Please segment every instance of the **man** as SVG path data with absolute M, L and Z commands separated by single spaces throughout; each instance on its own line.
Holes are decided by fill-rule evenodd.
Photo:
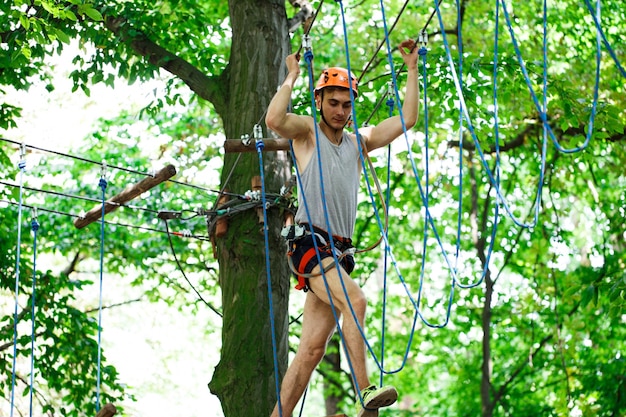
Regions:
M 307 291 L 303 315 L 302 333 L 298 350 L 282 381 L 280 397 L 283 416 L 290 417 L 305 389 L 313 372 L 324 356 L 328 341 L 337 328 L 331 302 L 343 320 L 342 328 L 343 338 L 354 372 L 354 385 L 361 393 L 364 407 L 357 400 L 357 417 L 378 417 L 378 408 L 393 404 L 397 399 L 397 391 L 392 387 L 377 388 L 370 383 L 366 367 L 366 349 L 359 327 L 363 328 L 367 301 L 361 288 L 349 275 L 354 267 L 354 261 L 349 251 L 356 218 L 357 198 L 361 168 L 356 134 L 344 131 L 352 113 L 351 89 L 354 97 L 358 95 L 357 80 L 343 68 L 330 68 L 323 71 L 315 88 L 315 103 L 321 119 L 316 130 L 314 117 L 287 113 L 293 87 L 300 73 L 298 56 L 294 54 L 286 58 L 288 73 L 283 83 L 271 101 L 266 116 L 266 126 L 283 137 L 291 139 L 303 189 L 298 191 L 299 205 L 295 220 L 297 224 L 306 226 L 293 229 L 289 237 L 291 261 L 299 276 L 299 288 Z M 402 108 L 405 126 L 408 130 L 415 125 L 418 115 L 418 69 L 417 50 L 414 40 L 405 40 L 398 46 L 408 72 L 404 103 Z M 365 153 L 383 147 L 404 133 L 400 116 L 393 116 L 374 126 L 361 127 L 357 130 Z M 341 252 L 337 266 L 330 250 L 330 238 L 334 242 L 333 246 Z M 322 170 L 320 175 L 317 145 L 319 139 Z M 271 417 L 279 417 L 278 403 Z M 318 261 L 318 254 L 322 261 L 321 267 Z

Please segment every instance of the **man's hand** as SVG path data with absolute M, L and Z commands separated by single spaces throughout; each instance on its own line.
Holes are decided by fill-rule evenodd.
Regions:
M 416 69 L 417 67 L 418 48 L 414 40 L 409 39 L 402 42 L 399 46 L 399 50 L 401 54 L 405 64 L 408 69 Z
M 286 60 L 286 64 L 287 68 L 289 74 L 293 74 L 296 78 L 299 76 L 300 72 L 300 67 L 299 63 L 300 59 L 300 54 L 294 53 L 296 54 L 291 54 L 287 56 Z

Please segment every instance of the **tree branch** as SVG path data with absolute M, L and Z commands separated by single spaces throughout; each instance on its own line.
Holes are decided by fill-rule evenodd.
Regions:
M 506 152 L 521 147 L 529 136 L 537 134 L 542 128 L 542 122 L 536 118 L 527 123 L 525 128 L 520 132 L 510 141 L 506 142 L 499 146 L 499 152 Z M 571 127 L 565 130 L 556 127 L 552 127 L 553 134 L 560 140 L 566 137 L 582 136 L 586 136 L 586 125 L 580 125 L 576 127 Z M 617 132 L 603 139 L 609 142 L 618 142 L 626 140 L 626 131 L 624 132 Z M 477 148 L 474 143 L 470 141 L 463 141 L 463 150 L 473 151 Z M 448 148 L 458 148 L 460 145 L 460 140 L 448 141 Z M 496 152 L 495 145 L 492 145 L 483 152 L 491 154 Z
M 106 16 L 105 21 L 105 26 L 122 41 L 127 43 L 134 52 L 141 56 L 146 57 L 149 63 L 165 70 L 179 78 L 186 84 L 200 97 L 212 103 L 218 111 L 224 108 L 228 95 L 226 90 L 228 84 L 224 79 L 227 75 L 227 69 L 219 76 L 209 77 L 187 61 L 168 51 L 151 40 L 141 32 L 131 35 L 131 28 L 134 34 L 138 31 L 132 29 L 125 18 Z

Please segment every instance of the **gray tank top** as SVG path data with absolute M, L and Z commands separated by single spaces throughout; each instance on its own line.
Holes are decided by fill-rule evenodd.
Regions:
M 347 238 L 351 238 L 354 231 L 361 168 L 358 149 L 345 131 L 340 145 L 332 144 L 318 127 L 319 153 L 321 157 L 324 195 L 322 195 L 322 185 L 320 179 L 320 166 L 317 149 L 313 150 L 313 155 L 305 169 L 300 173 L 302 189 L 298 188 L 298 208 L 295 218 L 296 223 L 310 223 L 324 230 L 328 229 L 324 206 L 325 202 L 328 213 L 331 234 Z M 305 208 L 305 199 L 308 212 Z

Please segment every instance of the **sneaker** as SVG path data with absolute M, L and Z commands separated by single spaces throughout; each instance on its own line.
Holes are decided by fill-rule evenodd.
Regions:
M 395 388 L 391 386 L 385 386 L 377 389 L 375 385 L 371 385 L 361 391 L 361 396 L 363 401 L 363 405 L 357 398 L 356 411 L 356 417 L 378 417 L 378 408 L 390 406 L 397 401 L 398 394 Z

